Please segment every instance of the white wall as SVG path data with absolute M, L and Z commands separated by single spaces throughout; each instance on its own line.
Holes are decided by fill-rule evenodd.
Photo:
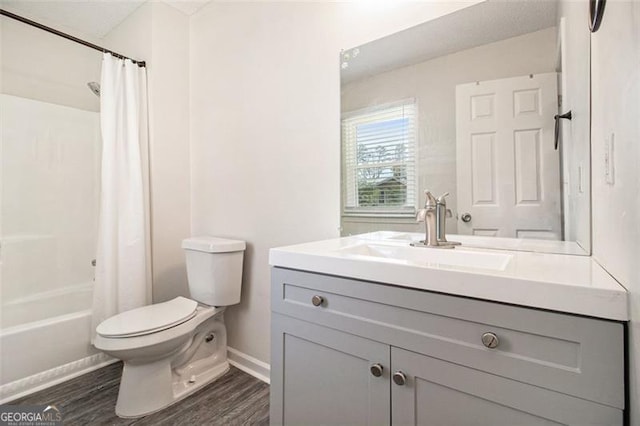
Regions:
M 629 344 L 630 348 L 631 424 L 640 426 L 640 215 L 640 2 L 609 1 L 606 6 L 603 23 L 599 31 L 592 36 L 592 119 L 593 255 L 629 292 L 631 319 Z M 615 182 L 611 185 L 606 183 L 604 162 L 606 141 L 614 133 L 614 156 Z
M 419 119 L 418 152 L 418 195 L 426 188 L 437 194 L 450 193 L 447 203 L 455 215 L 457 206 L 455 89 L 458 84 L 549 72 L 556 72 L 556 27 L 550 28 L 465 50 L 355 81 L 342 86 L 341 105 L 342 113 L 410 98 L 415 98 L 418 106 Z M 353 217 L 342 218 L 342 234 L 346 235 L 379 230 L 390 230 L 420 232 L 424 229 L 424 224 L 416 224 L 415 219 L 372 219 Z M 457 220 L 448 220 L 447 233 L 457 233 Z
M 0 20 L 0 53 L 2 65 L 1 80 L 2 93 L 92 111 L 99 111 L 99 99 L 88 88 L 86 84 L 91 81 L 100 81 L 101 53 L 3 16 Z
M 339 236 L 339 139 L 339 53 L 341 48 L 350 48 L 476 2 L 452 2 L 387 4 L 378 6 L 368 3 L 211 3 L 191 18 L 190 92 L 192 168 L 192 233 L 245 239 L 248 243 L 245 265 L 241 304 L 230 308 L 226 316 L 230 346 L 265 362 L 270 359 L 270 270 L 268 264 L 268 250 L 272 247 Z
M 182 239 L 190 236 L 190 161 L 189 138 L 189 20 L 188 16 L 162 2 L 148 2 L 139 8 L 122 23 L 106 36 L 104 42 L 107 46 L 119 52 L 147 62 L 149 102 L 151 234 L 153 279 L 153 302 L 159 302 L 168 300 L 179 295 L 188 295 L 184 255 L 181 245 Z

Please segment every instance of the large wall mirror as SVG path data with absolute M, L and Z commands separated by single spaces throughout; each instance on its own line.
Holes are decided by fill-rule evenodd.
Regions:
M 430 190 L 436 197 L 448 192 L 447 204 L 453 215 L 447 222 L 447 234 L 472 235 L 479 246 L 576 254 L 590 254 L 590 185 L 589 96 L 590 77 L 588 3 L 568 0 L 492 1 L 488 0 L 375 41 L 341 52 L 342 236 L 374 231 L 424 232 L 424 224 L 415 223 L 416 210 L 424 204 L 424 190 Z

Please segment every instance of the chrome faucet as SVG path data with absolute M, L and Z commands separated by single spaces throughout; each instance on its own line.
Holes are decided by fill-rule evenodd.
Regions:
M 440 244 L 456 245 L 460 245 L 462 243 L 453 241 L 448 241 L 446 237 L 446 218 L 452 217 L 452 213 L 450 209 L 447 209 L 446 205 L 446 201 L 445 197 L 450 196 L 449 192 L 445 192 L 445 193 L 436 199 L 437 210 L 436 215 L 437 235 L 437 239 Z
M 417 222 L 425 222 L 425 239 L 419 243 L 419 245 L 433 247 L 438 246 L 437 231 L 437 201 L 430 191 L 425 190 L 425 194 L 426 198 L 424 208 L 418 211 L 416 217 Z
M 436 199 L 427 189 L 425 193 L 426 198 L 424 208 L 418 211 L 416 217 L 417 222 L 425 222 L 425 240 L 415 243 L 411 243 L 412 246 L 418 247 L 441 248 L 451 248 L 460 243 L 452 242 L 447 242 L 445 234 L 445 223 L 447 215 L 451 216 L 451 211 L 446 209 L 446 204 L 445 197 L 450 193 L 446 193 Z

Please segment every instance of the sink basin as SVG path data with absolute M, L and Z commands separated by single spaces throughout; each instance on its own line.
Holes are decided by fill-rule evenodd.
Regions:
M 342 248 L 337 251 L 341 254 L 348 256 L 364 257 L 393 262 L 435 267 L 448 267 L 504 271 L 512 258 L 511 254 L 491 253 L 463 250 L 459 248 L 446 250 L 440 249 L 404 246 L 365 243 Z
M 424 239 L 424 233 L 421 233 L 418 235 L 406 233 L 402 233 L 404 234 L 395 234 L 392 236 L 385 238 L 389 241 L 412 241 L 416 242 Z

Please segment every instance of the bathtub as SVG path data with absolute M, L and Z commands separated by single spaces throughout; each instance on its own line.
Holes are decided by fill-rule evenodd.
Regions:
M 2 328 L 0 332 L 0 404 L 5 403 L 101 367 L 115 361 L 95 349 L 91 344 L 91 310 L 92 286 L 92 282 L 34 295 L 30 297 L 2 304 Z
M 0 278 L 0 403 L 6 402 L 80 374 L 110 361 L 91 346 L 91 313 L 94 270 L 92 263 L 96 250 L 99 203 L 101 143 L 99 113 L 0 93 L 2 120 L 0 128 Z

